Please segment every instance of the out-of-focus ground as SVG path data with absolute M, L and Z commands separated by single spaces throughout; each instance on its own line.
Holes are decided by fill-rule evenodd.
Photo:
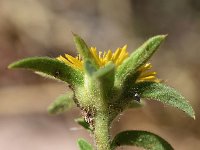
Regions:
M 200 1 L 196 0 L 176 0 L 172 1 L 156 0 L 123 0 L 125 1 L 117 0 L 113 1 L 101 0 L 94 1 L 92 0 L 23 0 L 0 0 L 0 110 L 0 149 L 7 150 L 77 150 L 76 141 L 78 137 L 84 137 L 93 142 L 89 134 L 74 122 L 72 118 L 80 116 L 78 109 L 66 112 L 66 114 L 58 116 L 51 116 L 47 114 L 46 109 L 56 96 L 62 94 L 68 90 L 67 85 L 45 79 L 27 71 L 17 70 L 8 70 L 7 65 L 13 61 L 26 57 L 35 56 L 44 56 L 55 57 L 61 54 L 68 53 L 76 55 L 75 49 L 72 38 L 71 32 L 79 33 L 91 46 L 95 46 L 101 50 L 114 49 L 127 43 L 130 53 L 149 37 L 158 34 L 167 34 L 169 35 L 166 41 L 151 60 L 155 70 L 159 73 L 160 78 L 165 79 L 168 84 L 177 89 L 189 100 L 196 112 L 196 120 L 193 120 L 180 111 L 153 101 L 148 102 L 144 108 L 126 111 L 113 122 L 112 135 L 122 130 L 141 129 L 154 132 L 167 139 L 173 146 L 176 150 L 187 150 L 200 149 L 199 107 L 200 71 L 199 72 L 200 64 Z M 121 149 L 134 149 L 130 147 L 118 148 Z

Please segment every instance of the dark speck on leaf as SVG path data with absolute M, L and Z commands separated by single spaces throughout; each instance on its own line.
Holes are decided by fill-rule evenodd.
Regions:
M 55 72 L 55 77 L 58 77 L 60 74 L 60 72 L 58 71 Z
M 134 94 L 134 99 L 139 102 L 140 102 L 140 95 L 137 93 Z
M 118 142 L 115 143 L 117 144 L 115 145 L 120 146 L 120 143 Z

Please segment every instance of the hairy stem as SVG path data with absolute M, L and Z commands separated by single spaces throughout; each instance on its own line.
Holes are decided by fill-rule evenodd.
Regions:
M 111 150 L 110 146 L 111 146 L 109 131 L 110 119 L 108 104 L 109 101 L 104 88 L 104 84 L 100 81 L 96 79 L 90 78 L 86 78 L 87 81 L 84 83 L 88 83 L 84 86 L 87 86 L 89 90 L 88 91 L 91 96 L 90 98 L 91 99 L 87 101 L 90 102 L 91 107 L 92 107 L 95 109 L 94 114 L 94 120 L 93 124 L 94 128 L 94 136 L 96 144 L 97 150 Z
M 97 150 L 111 150 L 110 145 L 110 140 L 109 129 L 109 125 L 108 112 L 106 111 L 100 111 L 102 112 L 97 112 L 95 117 L 95 121 L 94 128 L 95 126 L 94 134 L 97 147 Z

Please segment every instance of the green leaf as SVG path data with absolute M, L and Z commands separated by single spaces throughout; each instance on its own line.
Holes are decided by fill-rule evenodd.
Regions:
M 118 68 L 116 74 L 116 78 L 121 82 L 117 83 L 120 85 L 122 81 L 123 82 L 127 80 L 132 77 L 136 73 L 137 69 L 147 62 L 158 48 L 163 41 L 165 39 L 166 35 L 158 35 L 153 37 L 148 40 L 128 57 Z
M 76 122 L 80 125 L 87 130 L 92 131 L 94 130 L 90 127 L 89 123 L 86 122 L 84 118 L 80 117 L 82 118 L 79 118 L 75 119 L 75 123 Z
M 8 68 L 16 68 L 29 69 L 38 72 L 42 72 L 42 74 L 45 74 L 52 77 L 68 83 L 72 85 L 78 85 L 83 84 L 83 76 L 82 72 L 71 67 L 56 59 L 45 57 L 33 57 L 31 58 L 26 58 L 13 63 L 8 66 Z
M 88 59 L 84 61 L 84 70 L 88 76 L 89 75 L 91 78 L 93 74 L 95 71 L 96 73 L 96 68 L 93 67 L 95 66 L 93 66 L 91 61 Z
M 114 76 L 115 67 L 114 63 L 111 62 L 107 64 L 106 63 L 105 67 L 101 68 L 96 72 L 95 71 L 94 77 L 99 79 L 103 79 L 108 78 L 113 84 Z M 110 79 L 111 78 L 113 79 Z
M 124 131 L 116 135 L 114 139 L 113 140 L 111 145 L 112 149 L 114 149 L 118 146 L 126 145 L 130 145 L 134 146 L 141 147 L 147 150 L 173 150 L 172 146 L 168 143 L 162 138 L 157 135 L 146 131 L 141 131 L 131 130 L 129 131 Z
M 73 100 L 73 96 L 72 92 L 68 92 L 70 93 L 64 94 L 62 95 L 57 98 L 56 99 L 48 108 L 48 112 L 51 114 L 60 114 L 68 110 L 74 106 L 75 104 Z
M 87 60 L 89 60 L 91 64 L 93 67 L 93 68 L 97 69 L 99 67 L 89 48 L 85 42 L 82 38 L 75 34 L 73 34 L 74 36 L 74 41 L 76 45 L 76 47 L 78 51 L 83 58 L 84 62 Z
M 78 139 L 78 141 L 77 142 L 80 150 L 93 150 L 92 145 L 88 143 L 85 139 Z
M 107 95 L 111 94 L 111 91 L 114 85 L 115 66 L 111 61 L 110 63 L 108 63 L 105 67 L 101 68 L 96 72 L 95 72 L 93 77 L 97 80 L 99 81 L 100 87 L 102 90 L 105 96 L 109 96 Z
M 192 107 L 182 95 L 180 94 L 174 89 L 170 87 L 160 83 L 150 82 L 140 82 L 142 83 L 137 83 L 135 86 L 135 88 L 139 94 L 141 98 L 144 98 L 157 100 L 163 103 L 170 105 L 179 109 L 183 111 L 191 117 L 195 119 L 195 115 L 194 111 Z

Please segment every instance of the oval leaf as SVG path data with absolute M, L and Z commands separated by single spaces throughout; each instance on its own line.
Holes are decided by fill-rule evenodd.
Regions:
M 64 94 L 56 98 L 56 99 L 48 108 L 48 112 L 51 114 L 60 114 L 68 110 L 74 106 L 75 104 L 73 100 L 73 94 L 71 93 L 66 93 L 68 94 Z
M 80 150 L 93 150 L 92 145 L 88 143 L 85 139 L 78 139 L 78 141 L 77 142 Z
M 86 122 L 84 118 L 80 117 L 82 118 L 79 118 L 75 119 L 75 123 L 76 122 L 84 128 L 89 131 L 93 132 L 93 130 L 90 126 L 90 124 Z
M 115 149 L 117 146 L 128 145 L 126 146 L 130 145 L 134 146 L 141 147 L 147 150 L 173 150 L 172 146 L 168 143 L 162 138 L 157 135 L 146 131 L 141 131 L 132 130 L 128 131 L 124 131 L 116 135 L 114 139 L 113 140 L 111 145 L 112 149 Z
M 138 93 L 139 93 L 140 97 L 144 98 L 157 100 L 163 103 L 170 105 L 179 109 L 183 111 L 191 117 L 195 119 L 195 115 L 194 111 L 192 107 L 182 95 L 180 94 L 174 89 L 170 87 L 160 83 L 150 82 L 140 82 L 142 83 L 137 83 L 135 87 L 136 88 Z
M 47 74 L 48 76 L 52 76 L 52 77 L 68 83 L 74 85 L 83 83 L 83 76 L 81 72 L 61 62 L 56 59 L 45 57 L 34 57 L 30 58 L 26 58 L 13 63 L 8 66 L 8 68 L 16 68 L 29 69 L 38 72 L 42 72 L 43 74 Z

